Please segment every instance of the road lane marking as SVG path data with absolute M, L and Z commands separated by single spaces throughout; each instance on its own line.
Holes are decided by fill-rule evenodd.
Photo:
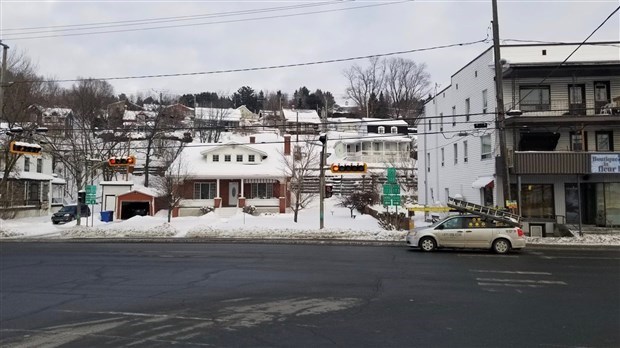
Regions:
M 180 316 L 176 316 L 164 314 L 156 314 L 144 313 L 128 312 L 106 311 L 86 311 L 64 310 L 58 310 L 59 312 L 76 313 L 94 314 L 115 315 L 139 317 L 157 318 L 172 319 L 194 320 L 203 321 L 208 321 L 212 322 L 213 319 L 197 317 Z
M 540 272 L 520 271 L 510 271 L 490 270 L 470 270 L 471 272 L 486 273 L 491 273 L 512 274 L 533 275 L 552 275 L 551 273 L 547 272 Z
M 509 283 L 516 283 L 539 284 L 546 284 L 563 285 L 567 285 L 567 283 L 560 281 L 539 280 L 523 279 L 507 279 L 487 278 L 476 278 L 476 281 L 488 282 Z
M 574 259 L 593 260 L 620 260 L 620 257 L 591 257 L 571 256 L 543 256 L 540 258 L 547 259 Z
M 520 256 L 518 255 L 497 255 L 489 254 L 491 255 L 477 254 L 457 254 L 457 256 L 462 257 L 485 257 L 504 258 L 517 258 Z
M 523 287 L 536 288 L 540 288 L 544 287 L 543 285 L 529 284 L 520 284 L 500 283 L 490 283 L 478 282 L 478 285 L 483 286 L 496 286 L 515 287 Z

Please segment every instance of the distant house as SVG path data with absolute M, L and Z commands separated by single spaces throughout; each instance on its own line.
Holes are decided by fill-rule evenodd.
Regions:
M 289 196 L 283 162 L 283 157 L 291 154 L 290 136 L 281 137 L 274 134 L 256 134 L 242 141 L 233 141 L 221 144 L 208 143 L 204 144 L 193 143 L 184 149 L 176 161 L 181 161 L 188 169 L 189 178 L 183 185 L 183 199 L 176 215 L 180 216 L 195 215 L 201 215 L 201 207 L 212 207 L 217 208 L 255 206 L 260 211 L 285 212 Z
M 195 110 L 195 116 L 194 123 L 195 127 L 219 127 L 224 130 L 228 130 L 232 131 L 239 130 L 246 127 L 259 124 L 259 115 L 252 112 L 245 106 L 243 105 L 235 109 L 231 108 L 211 108 L 197 107 Z
M 286 123 L 286 127 L 285 132 L 293 134 L 318 134 L 321 130 L 322 121 L 316 110 L 296 109 L 281 109 L 282 116 Z
M 62 137 L 71 136 L 74 124 L 74 116 L 72 110 L 67 108 L 50 108 L 37 105 L 31 105 L 28 110 L 30 111 L 30 121 L 33 122 L 42 127 L 48 127 L 48 136 L 58 136 Z
M 2 206 L 0 209 L 4 216 L 18 218 L 26 217 L 45 216 L 58 210 L 62 207 L 65 190 L 66 181 L 52 173 L 52 157 L 44 154 L 40 156 L 21 155 L 16 164 L 14 172 L 10 176 L 7 194 L 2 198 Z

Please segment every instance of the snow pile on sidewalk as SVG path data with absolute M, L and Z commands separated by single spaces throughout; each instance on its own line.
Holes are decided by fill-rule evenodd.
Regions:
M 222 218 L 215 212 L 196 217 L 184 217 L 174 218 L 168 224 L 166 212 L 160 212 L 155 216 L 137 216 L 124 221 L 116 221 L 107 223 L 99 221 L 98 217 L 88 219 L 88 224 L 95 224 L 86 228 L 86 219 L 82 219 L 82 226 L 77 226 L 75 221 L 62 225 L 52 225 L 50 216 L 9 220 L 0 220 L 0 239 L 23 238 L 63 238 L 67 239 L 78 238 L 198 238 L 247 239 L 351 240 L 364 241 L 391 241 L 404 243 L 407 231 L 392 231 L 384 230 L 373 217 L 355 212 L 352 218 L 349 209 L 337 206 L 338 201 L 336 197 L 325 200 L 324 229 L 319 228 L 319 216 L 318 199 L 313 205 L 299 212 L 298 221 L 293 222 L 293 213 L 279 214 L 263 214 L 256 216 L 245 214 L 240 211 L 230 217 Z M 561 238 L 545 237 L 527 237 L 527 244 L 602 245 L 620 246 L 620 232 L 612 234 L 587 234 L 582 237 Z M 423 219 L 422 213 L 414 216 L 415 227 L 428 225 Z

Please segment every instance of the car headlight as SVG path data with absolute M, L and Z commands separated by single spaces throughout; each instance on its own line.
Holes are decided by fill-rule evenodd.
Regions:
M 67 213 L 62 216 L 66 217 L 70 217 L 70 215 L 71 214 Z

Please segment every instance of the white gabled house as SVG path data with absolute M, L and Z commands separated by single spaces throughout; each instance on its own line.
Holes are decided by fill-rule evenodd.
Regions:
M 291 145 L 290 136 L 281 136 L 274 134 L 255 134 L 248 137 L 240 137 L 236 140 L 223 143 L 189 143 L 177 159 L 187 170 L 188 178 L 183 185 L 183 199 L 174 216 L 200 215 L 202 206 L 216 208 L 254 206 L 260 211 L 267 211 L 284 213 L 289 203 L 288 179 L 285 173 L 284 160 L 283 156 L 291 156 Z
M 506 110 L 518 111 L 506 116 L 507 159 L 512 199 L 518 201 L 519 211 L 525 219 L 525 229 L 535 236 L 553 233 L 556 224 L 586 224 L 617 227 L 620 223 L 620 59 L 617 42 L 585 43 L 566 63 L 560 64 L 577 48 L 578 44 L 501 45 L 501 57 L 503 61 L 503 97 Z M 442 89 L 437 88 L 425 104 L 425 114 L 418 125 L 418 143 L 420 204 L 446 203 L 448 196 L 460 195 L 469 201 L 489 206 L 503 206 L 508 195 L 502 192 L 502 183 L 497 170 L 500 151 L 496 126 L 496 104 L 494 80 L 493 49 L 489 48 L 452 75 L 450 84 Z

